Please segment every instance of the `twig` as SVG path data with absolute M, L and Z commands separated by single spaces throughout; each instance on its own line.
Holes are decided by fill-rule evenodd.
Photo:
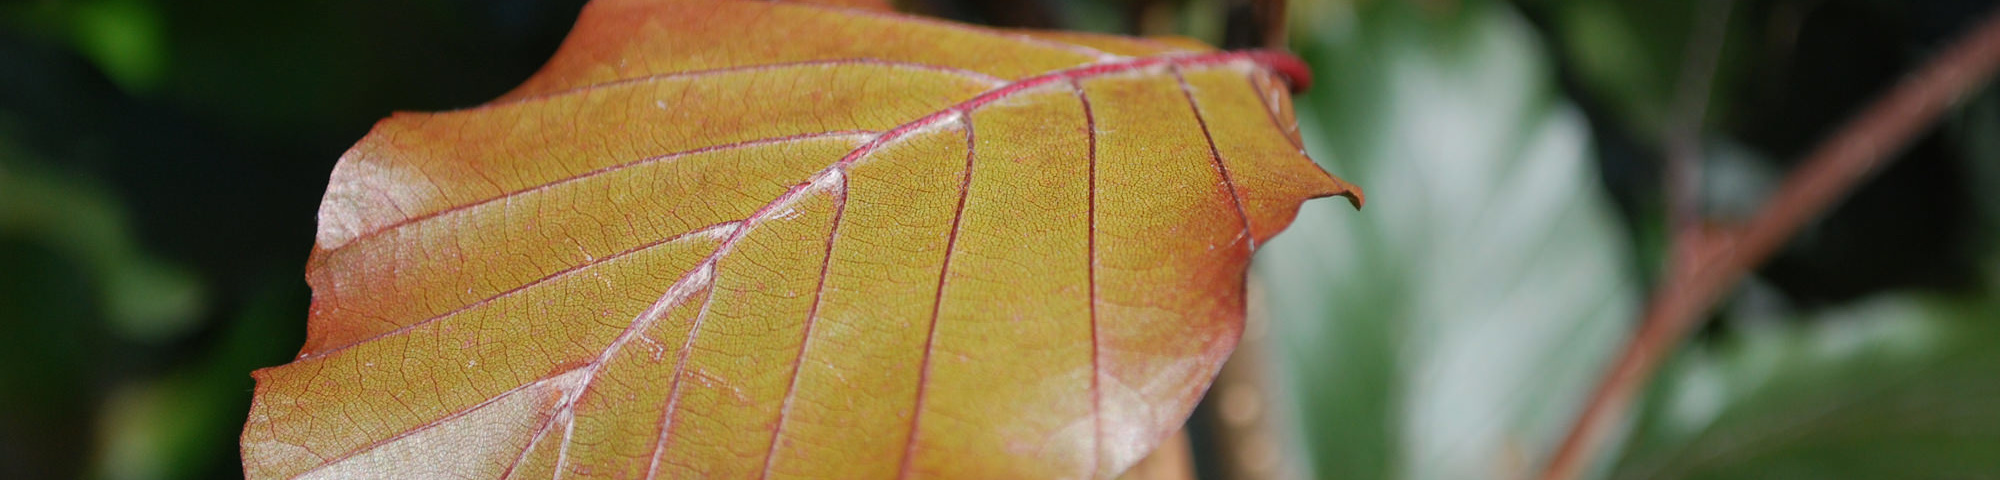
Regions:
M 1798 168 L 1794 169 L 1747 226 L 1675 240 L 1697 242 L 1689 250 L 1694 258 L 1682 276 L 1660 284 L 1637 332 L 1593 395 L 1541 477 L 1548 480 L 1566 480 L 1578 477 L 1657 367 L 1720 296 L 1806 224 L 1814 220 L 1885 163 L 1954 104 L 1988 81 L 2000 65 L 2000 14 L 1992 14 L 1950 48 L 1901 83 L 1814 150 Z
M 1169 18 L 1178 14 L 1177 9 L 1181 6 L 1174 2 L 1167 2 L 1160 0 L 1127 0 L 1123 2 L 1124 33 L 1137 36 L 1154 36 L 1177 33 L 1171 22 L 1163 22 L 1156 19 Z

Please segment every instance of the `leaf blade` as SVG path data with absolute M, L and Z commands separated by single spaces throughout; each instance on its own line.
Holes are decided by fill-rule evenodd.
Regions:
M 1255 236 L 1275 234 L 1303 199 L 1351 189 L 1312 167 L 1295 148 L 1244 157 L 1303 165 L 1318 175 L 1244 185 L 1249 192 L 1280 184 L 1257 209 L 1267 226 L 1248 230 L 1219 151 L 1277 137 L 1259 130 L 1200 131 L 1203 107 L 1282 118 L 1256 100 L 1283 99 L 1265 65 L 1289 61 L 1262 52 L 1114 56 L 998 84 L 978 69 L 901 60 L 894 49 L 877 56 L 611 72 L 567 65 L 612 22 L 649 35 L 686 39 L 684 10 L 760 11 L 770 18 L 809 12 L 823 22 L 901 21 L 890 26 L 923 32 L 937 25 L 865 13 L 757 3 L 599 2 L 579 22 L 579 33 L 543 74 L 494 104 L 456 112 L 391 117 L 341 159 L 322 208 L 320 240 L 308 269 L 316 293 L 308 343 L 295 363 L 258 371 L 257 401 L 244 435 L 246 476 L 264 478 L 397 468 L 402 449 L 462 429 L 450 420 L 470 416 L 504 424 L 505 449 L 467 457 L 492 475 L 509 477 L 760 476 L 962 476 L 971 472 L 1039 476 L 1110 476 L 1136 460 L 1185 416 L 1240 331 L 1242 271 Z M 1153 84 L 1186 123 L 1163 126 L 1147 112 L 1100 126 L 1085 112 L 1085 94 L 1100 82 Z M 1130 189 L 1105 199 L 1132 206 L 1098 224 L 1098 158 Z M 1140 180 L 1174 152 L 1184 174 L 1169 178 L 1185 195 L 1164 197 Z M 1230 71 L 1237 83 L 1204 80 L 1199 97 L 1175 75 Z M 1097 234 L 1115 234 L 1105 252 L 1123 252 L 1129 267 L 1100 267 Z M 533 415 L 473 416 L 501 398 Z M 1198 152 L 1146 150 L 1162 140 L 1203 143 Z M 1074 62 L 1069 49 L 1052 49 L 1042 63 Z M 1099 330 L 1097 309 L 1130 309 L 1106 314 L 1111 330 Z M 741 55 L 703 50 L 665 58 Z M 1046 39 L 991 43 L 1041 48 Z M 1206 237 L 1185 235 L 1188 225 L 1208 225 Z M 1103 386 L 1128 387 L 1107 400 Z

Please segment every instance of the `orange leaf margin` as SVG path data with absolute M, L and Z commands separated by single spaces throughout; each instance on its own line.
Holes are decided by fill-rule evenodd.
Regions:
M 1050 32 L 1008 32 L 837 6 L 679 0 L 600 0 L 587 7 L 571 37 L 543 71 L 504 98 L 470 110 L 392 116 L 343 156 L 331 179 L 307 276 L 315 289 L 307 342 L 294 363 L 256 371 L 257 391 L 242 441 L 247 478 L 439 477 L 518 478 L 642 477 L 997 478 L 1109 477 L 1130 466 L 1182 422 L 1241 333 L 1245 266 L 1256 245 L 1283 230 L 1305 198 L 1361 194 L 1305 159 L 1283 86 L 1305 81 L 1305 67 L 1282 53 L 1218 52 L 1181 42 Z

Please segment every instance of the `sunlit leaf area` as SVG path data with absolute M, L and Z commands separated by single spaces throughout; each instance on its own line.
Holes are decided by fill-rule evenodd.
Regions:
M 1065 30 L 1169 39 L 1157 44 L 1290 52 L 1311 80 L 1270 118 L 1297 118 L 1297 145 L 1266 134 L 1367 194 L 1361 209 L 1338 197 L 1305 201 L 1290 225 L 1255 248 L 1240 291 L 1232 270 L 1173 300 L 1213 309 L 1242 340 L 1177 433 L 1146 436 L 1121 458 L 1144 458 L 1123 479 L 1869 479 L 2000 478 L 2000 97 L 1984 84 L 1990 67 L 1887 145 L 1882 160 L 1797 219 L 1766 256 L 1730 261 L 1732 233 L 1766 220 L 1764 206 L 1799 195 L 1787 176 L 1821 167 L 1816 149 L 1861 119 L 1895 116 L 1868 109 L 1947 51 L 1980 41 L 1998 2 L 1969 0 L 899 0 L 897 12 L 1014 31 Z M 316 303 L 307 281 L 336 163 L 395 112 L 452 112 L 543 87 L 529 81 L 573 34 L 584 0 L 21 0 L 0 3 L 0 479 L 155 480 L 264 477 L 245 425 L 258 426 L 252 371 L 297 361 Z M 1046 415 L 1073 405 L 1015 390 L 969 399 L 971 406 L 1035 400 L 1035 419 L 969 414 L 941 421 L 971 429 L 1081 428 Z M 1709 301 L 1683 302 L 1669 293 L 1716 265 L 1737 265 Z M 1662 335 L 1647 328 L 1665 304 L 1692 306 L 1688 321 Z M 996 377 L 1032 377 L 1044 352 L 1025 347 Z M 1132 245 L 1169 244 L 1207 224 L 1162 225 Z M 962 477 L 999 458 L 929 457 Z M 1657 347 L 1638 376 L 1615 376 L 1641 345 Z M 1045 168 L 1019 185 L 1075 182 L 1077 172 Z M 743 29 L 742 46 L 801 34 Z M 1187 380 L 1197 394 L 1215 363 L 1203 357 Z M 769 451 L 823 452 L 835 447 L 772 441 Z M 1205 253 L 1153 246 L 1162 265 Z M 969 65 L 1016 61 L 972 48 Z M 852 471 L 904 472 L 895 459 L 859 458 L 881 468 Z M 1173 179 L 1164 166 L 1134 185 L 1158 187 Z M 1074 436 L 1008 448 L 1053 450 Z M 346 286 L 386 297 L 403 294 L 383 285 Z M 1014 235 L 1023 253 L 1052 238 Z M 1009 301 L 977 296 L 983 309 L 1012 310 Z M 1607 395 L 1604 386 L 1623 377 L 1630 395 Z M 878 391 L 823 403 L 877 402 Z M 1037 257 L 1022 253 L 1009 264 L 1033 271 Z M 883 366 L 869 374 L 927 376 Z M 943 433 L 939 445 L 980 435 Z M 1106 37 L 1058 37 L 1103 46 Z M 836 87 L 795 83 L 769 91 Z M 1030 187 L 983 193 L 1006 199 Z

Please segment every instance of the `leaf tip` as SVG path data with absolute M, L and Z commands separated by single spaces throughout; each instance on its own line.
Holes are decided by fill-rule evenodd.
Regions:
M 1327 172 L 1326 177 L 1329 186 L 1311 198 L 1322 198 L 1334 196 L 1345 197 L 1354 208 L 1360 210 L 1365 204 L 1365 194 L 1361 188 Z
M 1337 194 L 1347 198 L 1352 206 L 1358 211 L 1365 205 L 1365 195 L 1363 191 L 1357 187 L 1347 184 L 1347 188 Z
M 1301 93 L 1311 86 L 1313 78 L 1310 68 L 1300 59 L 1288 53 L 1274 50 L 1257 50 L 1244 53 L 1252 60 L 1270 69 L 1285 81 L 1291 93 Z

